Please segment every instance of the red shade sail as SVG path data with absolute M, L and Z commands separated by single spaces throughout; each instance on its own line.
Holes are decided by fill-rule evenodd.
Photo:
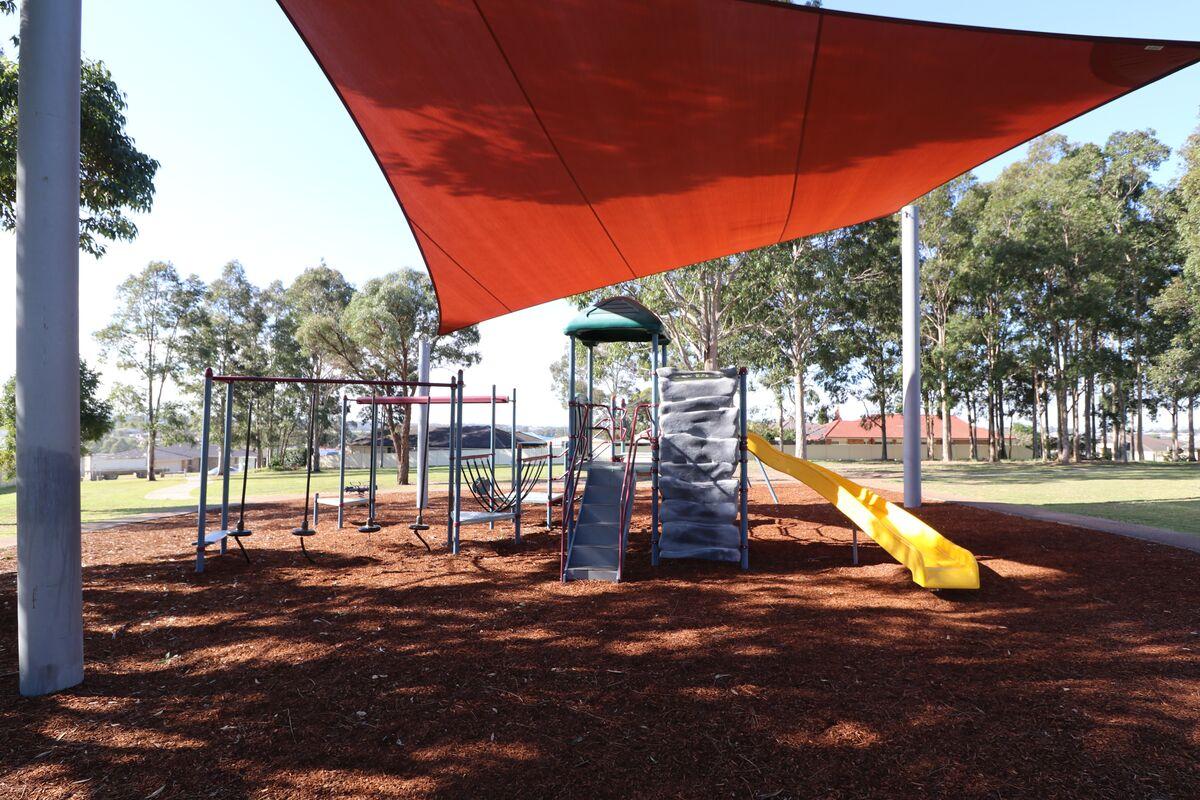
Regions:
M 279 0 L 358 124 L 406 214 L 438 293 L 443 332 L 557 298 L 715 257 L 880 217 L 967 170 L 1088 110 L 1200 60 L 1198 43 L 1072 37 L 906 21 L 748 0 Z

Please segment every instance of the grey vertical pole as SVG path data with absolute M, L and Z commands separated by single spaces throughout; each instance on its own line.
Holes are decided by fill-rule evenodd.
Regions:
M 522 505 L 521 488 L 522 455 L 520 449 L 516 447 L 513 468 L 515 487 L 515 505 L 513 510 L 514 532 L 515 542 L 519 544 L 521 540 Z
M 552 511 L 554 487 L 554 463 L 553 442 L 552 438 L 547 444 L 547 485 L 546 508 L 546 526 L 548 530 L 553 530 L 553 520 Z
M 488 510 L 494 510 L 496 503 L 496 414 L 497 396 L 495 383 L 491 386 L 490 405 L 489 451 L 490 455 L 489 464 L 489 497 L 493 508 Z M 494 530 L 494 522 L 488 522 L 489 530 Z M 510 471 L 513 466 L 510 462 Z
M 512 486 L 514 490 L 518 489 L 519 483 L 515 473 L 518 448 L 517 437 L 517 419 L 516 404 L 517 398 L 516 387 L 512 387 L 509 401 L 511 409 L 511 418 L 510 441 L 511 446 L 510 463 L 510 473 L 512 477 Z
M 454 454 L 456 435 L 456 422 L 457 404 L 456 400 L 457 388 L 457 380 L 452 376 L 450 385 L 449 408 L 450 415 L 447 436 L 447 450 L 448 464 L 447 497 L 448 501 L 447 512 L 447 548 L 454 552 L 454 541 L 453 530 L 456 500 L 455 495 L 455 476 L 457 472 L 457 466 Z
M 739 371 L 739 434 L 740 446 L 739 450 L 740 482 L 740 529 L 741 566 L 744 571 L 749 568 L 748 515 L 748 496 L 749 480 L 747 458 L 747 371 L 743 366 Z
M 455 456 L 456 464 L 461 465 L 463 436 L 464 396 L 463 372 L 460 368 L 457 375 L 458 390 L 457 397 L 457 412 L 456 416 L 458 421 L 455 449 Z M 461 516 L 461 468 L 455 470 L 454 481 L 455 489 L 454 512 L 454 529 L 453 553 L 458 555 L 460 548 Z
M 344 523 L 345 479 L 346 455 L 346 419 L 348 410 L 349 400 L 347 396 L 343 394 L 341 398 L 339 438 L 339 499 L 337 515 L 337 528 L 342 530 Z M 314 512 L 318 506 L 315 502 L 314 507 Z
M 231 472 L 230 463 L 233 417 L 232 411 L 233 399 L 233 383 L 229 381 L 226 385 L 223 421 L 224 425 L 222 447 L 222 492 L 220 524 L 223 531 L 229 531 L 229 492 Z M 220 544 L 220 553 L 225 554 L 227 550 L 227 538 L 222 538 Z
M 417 453 L 418 510 L 428 508 L 429 486 L 427 442 L 430 416 L 430 408 L 427 404 L 418 407 Z M 418 365 L 418 382 L 425 383 L 429 382 L 430 362 L 430 343 L 428 339 L 423 339 L 419 342 Z M 430 396 L 430 387 L 421 385 L 417 390 L 417 394 L 426 397 Z
M 902 290 L 903 428 L 904 435 L 903 450 L 903 491 L 905 508 L 918 508 L 921 504 L 921 407 L 920 342 L 919 227 L 917 206 L 910 204 L 901 209 Z
M 16 340 L 17 612 L 20 694 L 42 695 L 73 686 L 83 681 L 82 584 L 80 501 L 79 349 L 78 334 L 80 83 L 80 40 L 81 0 L 43 0 L 21 3 L 16 219 Z
M 651 551 L 652 565 L 657 566 L 660 558 L 659 539 L 659 445 L 658 441 L 659 433 L 658 423 L 659 405 L 659 381 L 658 372 L 660 352 L 659 339 L 658 334 L 652 334 L 651 346 L 652 352 L 652 432 L 654 439 L 652 447 L 651 484 L 652 491 L 651 514 L 651 526 L 652 546 Z
M 373 525 L 375 518 L 376 487 L 377 473 L 377 460 L 375 456 L 378 437 L 378 404 L 376 395 L 373 391 L 372 395 L 370 428 L 371 442 L 371 466 L 369 472 L 368 499 L 368 526 Z M 383 448 L 379 446 L 379 451 L 383 453 Z
M 496 414 L 497 396 L 495 383 L 491 387 L 490 404 L 490 418 L 489 443 L 491 464 L 490 473 L 490 479 L 493 485 L 490 495 L 494 501 L 495 497 L 494 485 L 495 481 L 496 434 Z
M 203 392 L 199 495 L 195 571 L 199 573 L 204 571 L 205 565 L 207 498 L 207 484 L 211 427 L 210 423 L 212 386 L 212 368 L 206 368 L 205 373 Z
M 574 335 L 568 335 L 569 353 L 568 359 L 569 367 L 569 374 L 567 395 L 568 405 L 568 438 L 566 456 L 567 465 L 572 463 L 575 446 L 575 414 L 572 406 L 575 396 L 576 362 L 575 341 Z
M 587 416 L 586 451 L 590 461 L 593 454 L 594 440 L 594 432 L 593 428 L 594 422 L 592 405 L 594 401 L 594 345 L 589 345 L 587 349 Z

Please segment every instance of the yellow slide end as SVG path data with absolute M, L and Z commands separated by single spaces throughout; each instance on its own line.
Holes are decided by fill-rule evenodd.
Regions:
M 971 552 L 955 544 L 913 515 L 848 479 L 812 462 L 785 454 L 757 434 L 747 433 L 748 449 L 765 464 L 797 479 L 816 491 L 909 570 L 915 583 L 929 589 L 979 589 L 978 563 Z

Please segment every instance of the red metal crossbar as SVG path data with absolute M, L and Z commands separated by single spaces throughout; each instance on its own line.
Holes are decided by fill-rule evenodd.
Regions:
M 416 396 L 391 396 L 374 398 L 368 396 L 353 398 L 355 403 L 368 405 L 373 402 L 377 405 L 405 406 L 410 405 L 445 405 L 451 402 L 450 397 Z M 487 404 L 491 402 L 491 396 L 485 395 L 475 395 L 462 398 L 463 404 Z M 494 401 L 499 404 L 508 403 L 510 399 L 506 396 L 497 396 Z

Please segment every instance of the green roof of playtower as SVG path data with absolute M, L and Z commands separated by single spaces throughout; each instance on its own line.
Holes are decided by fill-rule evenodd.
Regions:
M 623 295 L 603 300 L 584 310 L 566 326 L 564 333 L 575 337 L 588 346 L 604 342 L 650 342 L 653 335 L 658 335 L 660 343 L 668 343 L 669 339 L 662 333 L 663 325 L 658 316 L 632 298 Z

